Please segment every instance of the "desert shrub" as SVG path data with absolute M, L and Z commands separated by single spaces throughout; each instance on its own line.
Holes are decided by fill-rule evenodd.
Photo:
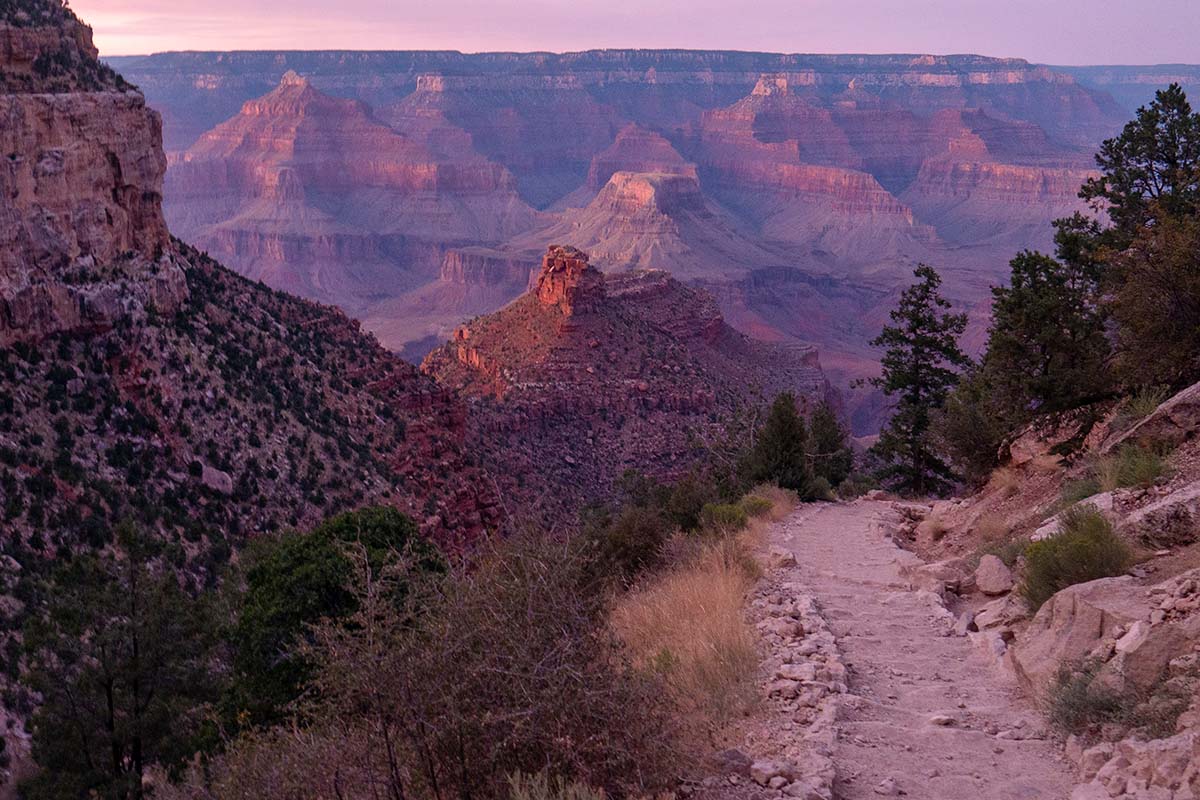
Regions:
M 509 791 L 508 800 L 605 800 L 606 794 L 601 790 L 596 790 L 585 785 L 568 781 L 558 777 L 551 778 L 545 771 L 533 775 L 515 774 L 509 777 Z
M 357 608 L 349 617 L 317 624 L 303 656 L 315 665 L 312 690 L 288 724 L 245 734 L 212 763 L 199 794 L 193 785 L 184 796 L 238 800 L 308 797 L 499 797 L 509 792 L 508 775 L 542 773 L 620 796 L 652 794 L 688 764 L 662 680 L 652 673 L 634 669 L 606 625 L 605 593 L 591 574 L 588 554 L 578 541 L 521 533 L 486 548 L 471 566 L 408 593 L 403 607 L 393 602 L 394 585 L 421 585 L 410 564 L 401 561 L 376 574 L 359 554 L 353 588 Z
M 663 512 L 672 523 L 681 530 L 690 531 L 697 529 L 700 525 L 700 515 L 705 504 L 718 501 L 719 493 L 714 484 L 699 476 L 690 474 L 673 483 L 663 505 Z
M 1064 506 L 1069 506 L 1100 493 L 1101 487 L 1098 479 L 1091 476 L 1065 481 L 1061 490 L 1061 500 Z
M 976 566 L 983 555 L 994 555 L 1011 568 L 1016 565 L 1028 544 L 1025 539 L 1013 537 L 1011 528 L 1000 517 L 990 515 L 982 518 L 975 524 L 974 533 L 981 543 L 980 548 L 970 561 Z
M 990 481 L 993 487 L 1005 497 L 1010 497 L 1017 493 L 1021 485 L 1021 476 L 1015 469 L 1008 467 L 1003 467 L 994 471 L 991 477 Z
M 1025 553 L 1026 565 L 1020 593 L 1034 612 L 1055 593 L 1069 586 L 1105 577 L 1120 575 L 1127 570 L 1132 560 L 1131 550 L 1114 532 L 1111 524 L 1104 515 L 1094 509 L 1077 507 L 1066 511 L 1058 535 L 1030 544 Z
M 1061 665 L 1047 694 L 1046 712 L 1050 723 L 1065 734 L 1080 734 L 1092 727 L 1111 722 L 1121 723 L 1128 718 L 1133 704 L 1125 697 L 1105 685 L 1094 680 L 1099 666 L 1091 661 L 1080 664 Z
M 748 517 L 761 517 L 770 515 L 775 505 L 767 498 L 751 494 L 746 496 L 741 500 L 739 505 Z
M 799 501 L 799 497 L 795 492 L 772 485 L 766 484 L 754 488 L 746 497 L 758 500 L 764 500 L 770 503 L 771 508 L 767 516 L 773 522 L 784 518 L 794 510 Z
M 675 527 L 657 510 L 639 506 L 627 506 L 614 517 L 602 515 L 585 526 L 584 537 L 592 550 L 593 568 L 598 576 L 627 583 L 644 572 L 659 567 L 663 561 L 663 549 Z
M 1046 713 L 1051 725 L 1066 735 L 1079 735 L 1090 739 L 1105 724 L 1117 724 L 1128 730 L 1135 730 L 1150 740 L 1174 734 L 1178 717 L 1188 707 L 1189 695 L 1178 687 L 1167 685 L 1158 686 L 1152 692 L 1129 685 L 1118 688 L 1105 681 L 1096 679 L 1102 664 L 1093 659 L 1061 665 L 1046 695 Z
M 755 696 L 754 678 L 758 663 L 755 634 L 743 616 L 745 597 L 759 575 L 757 566 L 738 537 L 727 537 L 709 542 L 676 567 L 617 600 L 611 615 L 612 628 L 629 649 L 637 664 L 658 674 L 665 680 L 676 703 L 702 725 L 717 726 L 752 703 Z
M 748 513 L 741 504 L 707 504 L 702 510 L 700 517 L 702 529 L 713 533 L 726 534 L 739 531 L 746 527 L 748 520 Z
M 809 501 L 832 501 L 837 498 L 830 483 L 824 476 L 815 476 L 806 483 L 801 493 L 804 500 Z
M 1094 473 L 1103 490 L 1108 491 L 1120 488 L 1139 487 L 1147 488 L 1167 472 L 1165 460 L 1160 454 L 1152 449 L 1132 444 L 1126 444 L 1113 453 L 1101 459 L 1094 467 Z
M 1114 419 L 1112 427 L 1117 430 L 1126 430 L 1155 411 L 1162 403 L 1170 397 L 1170 391 L 1165 387 L 1157 386 L 1142 389 L 1127 397 L 1121 405 Z

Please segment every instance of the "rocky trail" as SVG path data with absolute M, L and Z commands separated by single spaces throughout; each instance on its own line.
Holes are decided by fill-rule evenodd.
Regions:
M 886 535 L 898 517 L 890 502 L 861 501 L 850 504 L 805 506 L 771 528 L 769 544 L 775 567 L 752 604 L 770 651 L 764 676 L 772 704 L 771 721 L 750 746 L 758 761 L 750 771 L 751 782 L 791 797 L 855 799 L 900 796 L 937 800 L 1007 800 L 1068 798 L 1072 784 L 1068 767 L 1036 711 L 967 637 L 954 634 L 954 617 L 933 593 L 912 590 L 901 569 L 921 562 Z M 803 642 L 832 638 L 837 656 Z M 797 618 L 806 631 L 797 637 L 780 619 Z M 815 681 L 805 679 L 797 665 L 815 662 Z M 824 698 L 813 709 L 812 687 Z M 824 725 L 832 717 L 832 732 Z M 794 686 L 788 678 L 802 677 Z

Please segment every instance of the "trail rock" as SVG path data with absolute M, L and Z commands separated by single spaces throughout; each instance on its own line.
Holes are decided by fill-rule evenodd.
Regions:
M 975 585 L 985 595 L 996 596 L 1008 593 L 1012 589 L 1014 582 L 1012 574 L 1008 567 L 996 555 L 988 554 L 982 557 L 975 573 Z

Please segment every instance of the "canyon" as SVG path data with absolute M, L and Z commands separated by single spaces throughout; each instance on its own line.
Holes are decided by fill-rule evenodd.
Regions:
M 256 280 L 344 308 L 391 349 L 416 362 L 470 317 L 498 310 L 532 285 L 546 245 L 559 243 L 581 248 L 604 272 L 659 268 L 713 293 L 730 324 L 758 338 L 816 345 L 832 380 L 842 389 L 875 371 L 877 355 L 867 344 L 916 263 L 931 263 L 943 273 L 948 296 L 972 315 L 968 344 L 982 342 L 990 293 L 1017 249 L 1051 247 L 1049 220 L 1086 208 L 1076 196 L 1099 141 L 1119 130 L 1127 112 L 1109 93 L 1065 71 L 1011 59 L 972 56 L 831 56 L 695 51 L 610 50 L 556 54 L 413 52 L 176 53 L 111 59 L 162 114 L 169 162 L 165 199 L 168 218 L 178 234 Z M 848 413 L 857 432 L 869 433 L 879 422 L 877 397 L 848 390 Z

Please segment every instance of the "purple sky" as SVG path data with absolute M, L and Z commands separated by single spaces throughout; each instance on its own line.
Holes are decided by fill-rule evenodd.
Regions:
M 291 49 L 385 49 L 544 50 L 562 51 L 606 47 L 673 47 L 808 52 L 976 53 L 1060 64 L 1200 62 L 1200 0 L 332 0 L 330 0 L 71 0 L 72 8 L 95 28 L 97 44 L 106 56 L 170 50 Z

